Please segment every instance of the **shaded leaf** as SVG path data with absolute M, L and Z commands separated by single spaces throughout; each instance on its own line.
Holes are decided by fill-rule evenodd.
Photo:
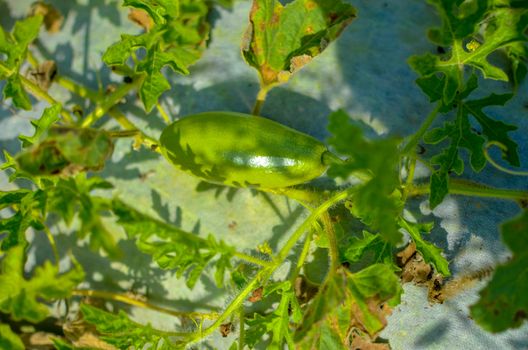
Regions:
M 305 312 L 305 316 L 295 335 L 295 339 L 298 343 L 309 347 L 315 344 L 322 346 L 329 344 L 336 346 L 348 348 L 352 342 L 350 329 L 354 329 L 359 332 L 363 332 L 374 338 L 379 331 L 385 327 L 386 323 L 387 305 L 392 307 L 398 304 L 402 291 L 399 279 L 390 265 L 382 264 L 374 264 L 355 273 L 342 269 L 337 272 L 332 279 L 327 282 L 321 292 L 314 298 Z M 329 327 L 326 334 L 320 331 L 325 327 Z
M 363 237 L 359 238 L 354 237 L 347 245 L 344 255 L 344 258 L 348 261 L 352 263 L 360 261 L 364 263 L 370 262 L 375 263 L 383 263 L 393 267 L 394 271 L 398 270 L 393 258 L 393 250 L 394 246 L 382 238 L 380 234 L 372 234 L 367 231 L 362 231 Z
M 480 291 L 480 298 L 477 303 L 470 308 L 471 317 L 485 329 L 491 332 L 501 332 L 511 328 L 519 328 L 528 317 L 528 211 L 525 210 L 521 215 L 501 225 L 501 235 L 502 239 L 513 255 L 509 261 L 497 267 L 491 280 L 485 288 Z
M 342 164 L 332 164 L 327 174 L 332 177 L 340 177 L 346 179 L 350 174 L 359 173 L 368 178 L 363 184 L 358 185 L 353 197 L 353 202 L 349 208 L 352 214 L 358 217 L 375 231 L 379 231 L 384 239 L 394 244 L 399 243 L 401 236 L 397 222 L 397 218 L 400 214 L 402 205 L 399 192 L 397 190 L 399 183 L 398 167 L 399 161 L 398 145 L 399 141 L 393 138 L 371 141 L 364 138 L 361 129 L 351 123 L 347 114 L 341 110 L 330 114 L 328 129 L 333 135 L 327 141 L 339 153 L 349 156 L 348 160 Z
M 19 74 L 13 74 L 7 78 L 7 82 L 5 86 L 3 91 L 4 99 L 12 98 L 13 103 L 17 107 L 26 110 L 31 110 L 31 102 L 29 97 L 22 85 Z
M 435 144 L 449 139 L 451 144 L 440 153 L 431 158 L 431 164 L 437 166 L 431 177 L 430 207 L 433 208 L 440 204 L 448 192 L 449 184 L 449 173 L 453 171 L 460 176 L 464 170 L 464 162 L 460 155 L 460 149 L 464 148 L 470 152 L 470 163 L 473 170 L 478 172 L 482 170 L 486 163 L 484 148 L 486 142 L 497 142 L 505 146 L 502 157 L 507 160 L 513 165 L 518 166 L 520 162 L 516 143 L 509 137 L 508 132 L 516 130 L 516 127 L 490 118 L 481 110 L 487 106 L 504 105 L 512 96 L 511 94 L 497 95 L 493 94 L 483 99 L 459 102 L 458 111 L 455 121 L 446 123 L 441 127 L 432 129 L 424 135 L 424 142 Z M 482 128 L 482 134 L 471 127 L 469 116 L 473 116 Z M 473 86 L 467 87 L 472 90 Z

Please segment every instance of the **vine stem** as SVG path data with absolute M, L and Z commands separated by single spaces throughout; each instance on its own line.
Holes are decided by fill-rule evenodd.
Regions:
M 257 95 L 257 98 L 253 107 L 252 112 L 253 115 L 259 116 L 263 105 L 267 97 L 268 91 L 269 93 L 270 87 L 268 86 L 262 86 L 261 84 L 261 87 Z
M 312 230 L 309 230 L 307 235 L 306 236 L 302 251 L 297 262 L 296 267 L 295 273 L 291 277 L 294 278 L 299 275 L 301 270 L 308 255 L 310 246 L 312 241 L 312 237 L 313 235 Z
M 138 77 L 128 84 L 124 84 L 119 86 L 116 90 L 105 98 L 100 105 L 96 107 L 94 111 L 87 116 L 81 123 L 81 127 L 89 127 L 96 121 L 106 114 L 109 110 L 122 100 L 130 91 L 138 87 L 143 81 L 144 77 Z
M 297 228 L 280 251 L 273 260 L 273 265 L 260 270 L 257 274 L 244 288 L 227 307 L 221 315 L 217 318 L 215 322 L 205 329 L 188 335 L 189 344 L 196 342 L 213 333 L 228 317 L 239 309 L 250 293 L 258 287 L 263 281 L 267 281 L 278 267 L 285 261 L 290 251 L 306 231 L 309 230 L 310 226 L 331 207 L 351 195 L 353 188 L 340 192 L 321 204 L 319 207 L 315 208 L 305 221 Z
M 501 143 L 496 141 L 491 141 L 486 144 L 484 151 L 484 155 L 486 159 L 492 166 L 501 171 L 511 175 L 518 176 L 528 176 L 528 171 L 518 171 L 509 169 L 504 167 L 500 165 L 490 156 L 488 151 L 491 146 L 495 146 L 500 148 L 503 151 L 507 151 L 507 147 Z
M 339 266 L 339 254 L 337 241 L 333 225 L 328 211 L 322 214 L 322 219 L 328 239 L 329 245 L 330 265 L 330 269 L 328 275 L 326 279 L 330 279 Z
M 424 121 L 417 132 L 412 135 L 411 139 L 407 142 L 402 151 L 403 154 L 407 154 L 414 150 L 414 149 L 418 144 L 433 122 L 435 120 L 442 105 L 440 101 L 435 108 L 430 113 Z
M 518 201 L 528 200 L 528 191 L 501 189 L 491 187 L 481 184 L 459 179 L 450 179 L 449 188 L 449 192 L 450 194 L 471 196 L 489 198 L 495 198 Z M 430 193 L 430 189 L 429 184 L 425 183 L 423 184 L 413 185 L 408 187 L 408 194 L 411 196 L 418 196 L 428 194 Z
M 56 242 L 51 232 L 47 226 L 45 224 L 44 227 L 44 231 L 48 239 L 51 246 L 54 257 L 55 263 L 56 266 L 59 267 L 60 260 L 60 256 L 57 249 Z
M 234 253 L 234 256 L 251 263 L 262 266 L 263 267 L 271 267 L 273 266 L 272 262 L 270 262 L 251 256 L 237 251 L 237 252 Z
M 239 313 L 239 341 L 238 348 L 239 350 L 243 350 L 244 349 L 245 337 L 245 312 L 244 307 L 245 306 L 241 305 Z
M 214 312 L 209 313 L 189 312 L 182 312 L 168 309 L 146 302 L 139 300 L 123 294 L 114 293 L 110 292 L 93 290 L 86 290 L 76 289 L 72 291 L 72 295 L 98 298 L 122 302 L 128 304 L 149 309 L 176 317 L 186 317 L 194 319 L 215 319 L 218 317 L 218 313 Z
M 139 136 L 143 144 L 148 148 L 157 152 L 160 152 L 157 140 L 147 135 L 143 132 L 122 113 L 122 112 L 115 108 L 108 109 L 108 114 L 120 124 L 123 128 L 127 130 L 139 132 Z M 66 77 L 58 76 L 55 81 L 64 88 L 76 94 L 81 97 L 86 98 L 96 103 L 101 100 L 101 96 L 95 91 L 80 85 Z

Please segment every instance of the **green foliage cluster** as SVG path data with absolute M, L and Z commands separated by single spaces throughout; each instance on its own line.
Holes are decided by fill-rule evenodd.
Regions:
M 410 220 L 406 213 L 409 197 L 428 194 L 431 209 L 440 204 L 448 193 L 511 199 L 526 204 L 528 192 L 497 189 L 458 180 L 450 175 L 467 172 L 461 150 L 468 150 L 471 169 L 478 172 L 491 162 L 487 150 L 492 145 L 501 147 L 503 159 L 513 166 L 520 166 L 519 148 L 509 135 L 516 127 L 487 115 L 485 108 L 505 105 L 515 94 L 526 75 L 528 2 L 511 0 L 428 0 L 442 18 L 440 26 L 429 31 L 429 39 L 442 50 L 410 57 L 409 64 L 418 74 L 416 82 L 435 107 L 416 133 L 406 138 L 368 139 L 345 111 L 339 110 L 329 115 L 329 146 L 346 160 L 330 166 L 327 176 L 356 182 L 344 189 L 316 192 L 300 187 L 269 191 L 299 200 L 311 213 L 276 252 L 264 243 L 259 249 L 260 255 L 245 253 L 210 234 L 206 239 L 149 215 L 107 192 L 114 186 L 91 172 L 103 169 L 118 137 L 134 137 L 137 143 L 157 152 L 157 141 L 138 129 L 119 109 L 121 98 L 136 88 L 147 114 L 157 105 L 174 78 L 162 70 L 166 65 L 179 74 L 189 74 L 189 68 L 207 48 L 211 26 L 209 14 L 213 6 L 232 6 L 232 1 L 178 0 L 123 0 L 123 5 L 147 14 L 141 35 L 124 34 L 101 56 L 104 63 L 131 79 L 104 97 L 63 77 L 56 78 L 57 83 L 97 105 L 84 119 L 54 99 L 45 90 L 19 73 L 25 63 L 37 65 L 30 45 L 39 35 L 44 15 L 29 16 L 16 22 L 11 33 L 0 27 L 0 79 L 4 81 L 3 95 L 18 109 L 32 110 L 32 100 L 27 93 L 50 104 L 39 119 L 32 121 L 35 131 L 32 136 L 19 135 L 23 150 L 14 156 L 4 152 L 5 162 L 2 167 L 20 188 L 0 193 L 0 208 L 9 214 L 0 218 L 0 312 L 7 317 L 0 325 L 0 348 L 23 349 L 25 345 L 10 321 L 26 321 L 36 326 L 49 315 L 49 307 L 54 301 L 85 295 L 111 299 L 167 313 L 195 326 L 192 330 L 162 331 L 136 321 L 122 310 L 115 314 L 82 302 L 80 309 L 83 324 L 94 326 L 99 338 L 93 347 L 179 349 L 202 340 L 219 329 L 229 334 L 236 327 L 237 340 L 232 342 L 231 349 L 264 346 L 272 350 L 287 347 L 347 349 L 362 344 L 376 342 L 379 332 L 386 326 L 386 313 L 400 302 L 402 265 L 395 259 L 405 235 L 435 272 L 447 278 L 451 273 L 443 251 L 425 238 L 434 225 Z M 253 0 L 246 33 L 242 39 L 241 52 L 248 65 L 256 69 L 260 78 L 260 88 L 253 112 L 257 115 L 270 89 L 284 83 L 334 41 L 356 16 L 355 8 L 342 1 L 294 0 L 285 5 L 277 0 Z M 70 268 L 58 264 L 65 254 L 55 244 L 58 223 L 63 223 L 77 233 L 78 242 L 115 261 L 124 255 L 116 243 L 115 223 L 158 267 L 185 278 L 186 285 L 192 289 L 204 271 L 214 270 L 215 284 L 236 294 L 220 313 L 179 312 L 108 292 L 78 289 L 85 277 L 82 266 L 69 254 Z M 485 329 L 496 332 L 522 325 L 528 314 L 528 255 L 528 212 L 502 224 L 501 235 L 514 257 L 497 268 L 490 283 L 482 290 L 480 299 L 471 309 L 472 318 Z M 29 249 L 35 245 L 28 238 L 28 232 L 47 235 L 55 262 L 46 261 L 28 274 L 24 269 Z M 331 259 L 323 281 L 308 281 L 303 270 L 310 249 L 327 251 Z M 510 82 L 511 93 L 477 97 L 482 78 Z M 277 281 L 271 277 L 290 255 L 293 247 L 303 241 L 303 249 L 286 279 Z M 421 141 L 444 146 L 429 160 L 422 159 L 415 149 Z M 430 183 L 418 185 L 413 176 L 417 161 L 431 168 Z M 355 232 L 345 224 L 331 219 L 335 209 L 345 207 L 348 220 L 357 222 L 363 228 Z M 52 341 L 57 349 L 73 349 L 87 347 L 58 333 Z M 124 130 L 111 131 L 93 127 L 96 121 L 106 115 L 116 120 Z M 503 66 L 493 64 L 495 55 L 505 58 Z M 444 125 L 431 127 L 441 114 Z

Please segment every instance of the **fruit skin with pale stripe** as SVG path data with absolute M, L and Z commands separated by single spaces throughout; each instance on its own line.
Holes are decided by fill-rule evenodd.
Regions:
M 237 187 L 252 187 L 270 189 L 283 188 L 303 183 L 318 177 L 324 173 L 330 163 L 342 161 L 330 152 L 324 144 L 312 137 L 268 119 L 256 116 L 232 112 L 206 112 L 187 116 L 166 127 L 160 137 L 160 148 L 163 155 L 173 164 L 179 168 L 206 181 Z

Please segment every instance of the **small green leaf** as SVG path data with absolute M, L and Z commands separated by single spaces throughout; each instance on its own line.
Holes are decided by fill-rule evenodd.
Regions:
M 45 109 L 41 117 L 37 120 L 32 120 L 31 123 L 35 129 L 34 135 L 32 136 L 19 135 L 19 138 L 22 142 L 22 147 L 26 148 L 30 146 L 39 142 L 42 136 L 46 134 L 53 124 L 60 120 L 60 116 L 59 115 L 62 108 L 60 104 L 55 104 Z
M 0 324 L 0 349 L 19 350 L 24 350 L 25 347 L 22 341 L 11 329 L 8 324 Z
M 521 215 L 501 225 L 501 235 L 504 242 L 513 253 L 512 258 L 507 262 L 497 267 L 491 280 L 488 284 L 480 293 L 480 300 L 470 308 L 471 317 L 485 329 L 491 332 L 501 332 L 511 328 L 519 328 L 528 318 L 528 211 L 525 210 Z
M 296 342 L 302 344 L 301 348 L 311 348 L 312 344 L 318 344 L 322 345 L 327 343 L 348 345 L 350 340 L 348 337 L 350 328 L 354 327 L 360 332 L 364 332 L 373 335 L 378 333 L 384 326 L 386 322 L 384 315 L 377 312 L 384 303 L 392 307 L 398 304 L 403 291 L 398 277 L 395 273 L 391 265 L 383 264 L 373 264 L 368 267 L 355 273 L 342 269 L 335 273 L 332 279 L 326 282 L 323 289 L 315 297 L 304 312 L 305 316 L 295 335 Z M 320 332 L 327 324 L 335 331 L 339 330 L 339 332 L 324 335 Z M 362 325 L 361 329 L 358 325 Z
M 170 89 L 170 84 L 160 71 L 166 64 L 174 71 L 187 76 L 189 72 L 186 67 L 191 64 L 185 51 L 180 49 L 163 52 L 153 50 L 149 51 L 146 59 L 138 64 L 137 71 L 146 73 L 146 76 L 139 90 L 140 96 L 147 112 L 150 112 L 157 102 L 162 93 Z
M 416 245 L 416 250 L 420 252 L 426 262 L 432 264 L 438 272 L 445 276 L 450 276 L 451 274 L 449 270 L 447 259 L 442 254 L 442 250 L 433 244 L 428 242 L 423 239 L 421 234 L 422 232 L 429 233 L 432 228 L 432 224 L 422 224 L 412 223 L 404 219 L 400 219 L 401 227 L 407 231 Z
M 134 36 L 125 34 L 121 35 L 121 40 L 108 47 L 102 58 L 105 63 L 110 66 L 120 65 L 124 65 L 131 54 L 141 47 L 144 47 L 149 50 L 156 42 L 159 38 L 162 32 L 158 31 L 149 32 Z
M 242 53 L 247 63 L 258 71 L 263 86 L 269 86 L 287 81 L 289 77 L 318 55 L 332 42 L 339 36 L 344 29 L 355 17 L 355 11 L 353 7 L 339 0 L 316 1 L 312 0 L 296 0 L 284 6 L 277 0 L 254 0 L 250 15 L 250 24 L 246 32 L 242 46 Z
M 21 108 L 25 110 L 31 110 L 32 106 L 31 107 L 31 102 L 28 95 L 23 88 L 22 83 L 18 74 L 13 74 L 7 78 L 7 82 L 4 88 L 3 93 L 5 99 L 12 98 L 13 102 L 16 107 Z
M 383 328 L 383 321 L 369 309 L 367 304 L 370 299 L 375 297 L 387 302 L 391 307 L 397 305 L 400 301 L 400 297 L 402 293 L 402 289 L 399 280 L 390 267 L 384 264 L 374 264 L 356 273 L 353 273 L 348 279 L 348 287 L 354 301 L 362 312 L 360 316 L 367 331 L 371 334 L 375 334 Z
M 13 194 L 4 198 L 13 200 L 18 197 L 19 203 L 13 202 L 8 205 L 19 204 L 15 214 L 10 217 L 0 219 L 0 233 L 7 232 L 7 236 L 1 239 L 0 250 L 5 251 L 15 246 L 20 245 L 26 246 L 27 242 L 25 234 L 28 228 L 32 227 L 37 230 L 43 229 L 43 215 L 45 211 L 46 203 L 46 192 L 40 190 L 33 192 L 27 192 L 24 196 L 20 191 Z
M 285 341 L 288 345 L 288 348 L 295 349 L 292 333 L 290 326 L 291 321 L 298 323 L 302 320 L 302 312 L 291 284 L 288 280 L 283 282 L 275 283 L 267 286 L 263 295 L 269 295 L 273 293 L 278 293 L 281 297 L 279 304 L 273 313 L 269 314 L 264 317 L 258 314 L 250 319 L 245 319 L 248 326 L 246 343 L 251 347 L 258 343 L 264 334 L 271 333 L 271 342 L 266 348 L 275 350 L 282 349 Z
M 358 262 L 367 263 L 370 261 L 373 263 L 379 263 L 381 262 L 389 266 L 392 266 L 394 271 L 400 270 L 399 269 L 393 259 L 393 245 L 382 238 L 380 234 L 372 234 L 367 231 L 363 231 L 363 235 L 362 239 L 354 237 L 347 245 L 344 255 L 346 260 L 352 263 Z
M 84 273 L 80 265 L 76 264 L 74 269 L 62 274 L 59 274 L 58 268 L 47 260 L 44 265 L 36 268 L 32 278 L 27 281 L 24 277 L 24 266 L 26 258 L 24 246 L 20 245 L 8 250 L 1 263 L 0 270 L 0 284 L 2 287 L 0 290 L 0 311 L 10 314 L 14 320 L 25 320 L 36 323 L 41 321 L 48 316 L 48 307 L 40 301 L 49 301 L 69 297 L 73 289 L 84 280 Z
M 20 20 L 16 22 L 12 33 L 15 40 L 18 45 L 25 48 L 37 38 L 43 21 L 43 15 L 36 15 Z

